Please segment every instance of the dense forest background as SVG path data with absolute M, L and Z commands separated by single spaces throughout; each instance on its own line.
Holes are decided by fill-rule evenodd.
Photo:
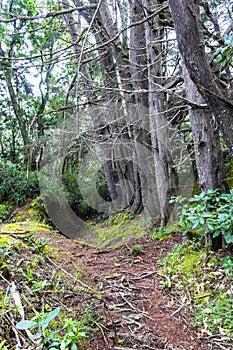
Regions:
M 190 197 L 203 191 L 217 190 L 208 196 L 209 201 L 228 192 L 232 185 L 233 127 L 232 77 L 233 35 L 232 1 L 213 0 L 209 1 L 177 0 L 164 1 L 148 0 L 93 0 L 87 1 L 65 0 L 60 1 L 2 0 L 0 4 L 0 111 L 0 180 L 1 218 L 5 218 L 10 208 L 22 204 L 40 188 L 50 217 L 61 230 L 66 230 L 67 222 L 73 231 L 77 218 L 85 219 L 97 216 L 105 217 L 127 209 L 134 215 L 142 212 L 164 225 L 176 218 L 177 205 L 173 197 Z M 217 235 L 210 232 L 209 237 L 212 249 L 216 250 L 222 246 L 222 230 Z M 228 231 L 227 241 L 232 241 Z

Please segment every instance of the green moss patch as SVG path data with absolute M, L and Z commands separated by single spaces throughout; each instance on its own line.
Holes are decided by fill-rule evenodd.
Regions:
M 15 244 L 19 243 L 18 240 L 13 237 L 12 237 L 9 235 L 4 235 L 6 234 L 2 235 L 0 233 L 0 247 L 6 247 L 10 245 L 8 244 L 15 243 Z
M 47 222 L 48 218 L 45 208 L 42 201 L 40 197 L 37 197 L 37 198 L 31 201 L 27 204 L 17 210 L 16 214 L 13 217 L 13 221 L 18 222 L 28 220 L 26 219 L 37 221 L 43 221 Z
M 78 240 L 87 244 L 98 248 L 107 247 L 118 247 L 127 242 L 131 239 L 140 237 L 147 233 L 148 233 L 148 228 L 151 223 L 149 219 L 146 219 L 139 216 L 139 217 L 132 219 L 128 217 L 128 213 L 120 213 L 113 218 L 101 223 L 95 225 L 91 222 L 90 224 L 88 223 L 83 231 L 79 236 Z
M 27 221 L 10 223 L 4 224 L 0 227 L 0 233 L 3 232 L 10 232 L 15 233 L 32 232 L 43 231 L 50 232 L 51 229 L 50 228 L 48 225 L 40 223 L 41 222 L 28 220 Z

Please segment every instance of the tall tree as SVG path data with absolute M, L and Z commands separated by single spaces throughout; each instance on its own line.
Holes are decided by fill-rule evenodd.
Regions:
M 232 91 L 232 77 L 231 73 L 226 85 L 222 86 L 215 75 L 207 58 L 205 48 L 199 28 L 199 16 L 195 7 L 195 1 L 191 0 L 169 0 L 169 4 L 171 13 L 174 23 L 179 50 L 191 79 L 195 84 L 198 90 L 208 105 L 215 117 L 228 149 L 229 153 L 233 158 L 233 114 Z M 218 38 L 218 33 L 216 33 L 216 38 Z M 225 39 L 221 38 L 223 44 L 224 40 Z
M 169 4 L 174 21 L 175 28 L 177 36 L 178 45 L 183 61 L 183 69 L 186 92 L 187 97 L 201 107 L 190 108 L 190 117 L 194 146 L 199 183 L 203 191 L 219 188 L 223 193 L 228 190 L 225 180 L 226 176 L 223 154 L 221 147 L 219 129 L 221 130 L 229 151 L 232 156 L 232 138 L 231 140 L 233 111 L 230 99 L 228 102 L 229 91 L 223 89 L 216 79 L 205 54 L 204 45 L 201 45 L 204 41 L 203 27 L 200 22 L 199 7 L 192 1 L 178 1 L 174 2 L 170 0 Z M 212 250 L 217 250 L 222 247 L 222 239 L 221 235 L 215 238 L 209 235 L 210 242 Z M 183 16 L 183 20 L 181 24 L 181 16 Z M 208 7 L 208 14 L 210 12 Z
M 164 26 L 160 20 L 160 16 L 161 9 L 158 1 L 143 0 L 143 5 L 146 17 L 148 17 L 151 13 L 155 13 L 153 17 L 145 21 L 146 42 L 147 54 L 148 76 L 148 85 L 149 91 L 148 96 L 149 116 L 151 139 L 154 155 L 154 161 L 156 181 L 161 214 L 162 224 L 166 224 L 170 216 L 172 208 L 172 206 L 168 203 L 172 196 L 176 195 L 176 186 L 175 175 L 171 153 L 171 148 L 168 121 L 166 117 L 166 95 L 163 90 L 164 82 L 164 78 L 163 67 L 165 63 L 163 44 L 163 40 L 165 36 Z

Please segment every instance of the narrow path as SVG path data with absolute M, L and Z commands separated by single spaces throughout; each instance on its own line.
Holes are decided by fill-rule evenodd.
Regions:
M 66 270 L 73 274 L 79 266 L 82 271 L 82 280 L 102 295 L 101 300 L 94 306 L 105 317 L 100 326 L 101 331 L 89 346 L 88 350 L 133 349 L 144 349 L 193 350 L 210 349 L 209 345 L 200 342 L 194 329 L 191 328 L 191 318 L 182 307 L 182 302 L 163 290 L 158 273 L 159 268 L 157 264 L 158 259 L 167 254 L 174 244 L 179 243 L 182 238 L 176 234 L 171 240 L 156 242 L 144 237 L 115 250 L 101 252 L 78 244 L 63 237 L 53 238 L 53 245 L 59 247 L 60 251 L 57 257 L 59 264 L 63 265 Z M 144 245 L 145 254 L 137 256 L 132 256 L 131 247 L 136 244 Z

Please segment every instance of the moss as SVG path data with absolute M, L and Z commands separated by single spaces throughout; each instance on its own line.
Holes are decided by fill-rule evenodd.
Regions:
M 4 235 L 6 234 L 2 235 L 0 233 L 0 247 L 5 247 L 9 246 L 10 241 L 11 242 L 16 243 L 20 242 L 18 240 L 14 238 L 9 235 Z
M 79 235 L 77 241 L 99 248 L 107 247 L 111 247 L 115 248 L 124 244 L 133 238 L 137 238 L 142 236 L 147 233 L 150 225 L 151 221 L 139 216 L 133 219 L 129 219 L 129 213 L 124 214 L 121 213 L 116 215 L 116 217 L 109 219 L 105 222 L 99 223 L 93 226 L 92 222 L 87 224 L 85 228 Z
M 20 247 L 22 247 L 26 249 L 26 250 L 30 249 L 28 247 L 23 241 L 13 237 L 11 235 L 1 234 L 0 235 L 0 248 L 4 248 L 13 247 L 17 249 Z
M 168 275 L 174 283 L 178 285 L 182 285 L 186 288 L 188 284 L 188 287 L 195 291 L 197 282 L 196 280 L 200 274 L 202 270 L 202 264 L 204 264 L 204 260 L 206 256 L 206 252 L 199 249 L 195 249 L 192 245 L 175 245 L 172 251 L 168 254 L 166 258 L 159 262 L 164 268 L 159 272 L 164 275 Z
M 14 216 L 13 221 L 15 222 L 19 222 L 24 221 L 30 217 L 27 215 L 28 214 L 22 211 L 21 211 L 19 212 Z
M 47 220 L 48 217 L 45 211 L 45 209 L 41 203 L 40 205 L 39 199 L 32 201 L 29 206 L 27 210 L 28 213 L 31 217 L 36 218 L 42 220 Z
M 48 219 L 47 213 L 46 212 L 42 201 L 40 197 L 37 197 L 37 198 L 33 200 L 29 203 L 18 210 L 16 214 L 14 215 L 13 220 L 16 222 L 20 221 L 24 221 L 27 219 L 29 219 L 39 221 L 47 221 Z
M 229 159 L 231 160 L 228 160 L 226 164 L 227 176 L 226 180 L 228 185 L 230 189 L 233 188 L 233 160 Z
M 35 221 L 27 220 L 28 221 L 20 222 L 8 223 L 1 226 L 0 229 L 0 233 L 5 231 L 8 232 L 16 232 L 14 233 L 21 232 L 28 232 L 45 231 L 50 232 L 50 229 L 48 225 Z

